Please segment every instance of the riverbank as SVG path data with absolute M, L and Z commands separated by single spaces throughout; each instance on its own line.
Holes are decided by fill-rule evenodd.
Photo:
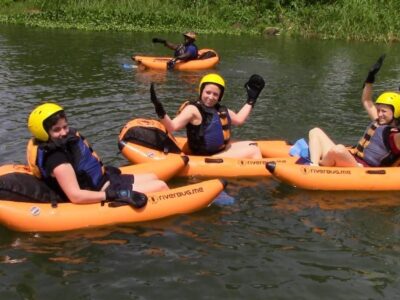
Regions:
M 396 15 L 400 8 L 400 3 L 396 0 L 387 0 L 383 6 L 380 1 L 372 0 L 342 0 L 336 1 L 324 0 L 320 1 L 308 0 L 277 1 L 273 0 L 256 1 L 252 0 L 243 1 L 223 0 L 216 1 L 200 0 L 195 1 L 175 0 L 166 1 L 146 0 L 65 0 L 61 1 L 35 0 L 18 1 L 12 0 L 0 0 L 0 23 L 7 24 L 18 24 L 48 28 L 57 28 L 89 30 L 139 31 L 164 32 L 179 32 L 190 29 L 203 34 L 211 33 L 234 34 L 283 35 L 297 37 L 384 42 L 400 42 L 400 18 Z

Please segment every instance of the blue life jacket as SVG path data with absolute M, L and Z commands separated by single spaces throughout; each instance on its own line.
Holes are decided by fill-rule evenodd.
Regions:
M 204 106 L 199 100 L 195 102 L 187 102 L 188 105 L 193 105 L 197 107 L 202 117 L 202 123 L 199 125 L 195 125 L 188 123 L 186 127 L 189 148 L 194 154 L 201 155 L 211 155 L 222 151 L 230 141 L 231 131 L 231 120 L 227 108 L 219 104 L 212 108 Z
M 369 125 L 365 131 L 363 136 L 358 143 L 356 147 L 351 150 L 352 154 L 364 160 L 368 165 L 373 167 L 384 166 L 389 166 L 393 164 L 396 160 L 398 156 L 392 153 L 389 143 L 389 134 L 396 132 L 400 132 L 398 128 L 387 125 L 380 125 L 376 120 Z
M 190 56 L 184 60 L 190 60 L 197 59 L 198 57 L 198 50 L 197 46 L 193 43 L 191 44 L 186 44 L 188 45 L 183 44 L 179 45 L 177 49 L 175 50 L 174 57 L 177 57 L 182 55 L 188 52 L 189 54 L 190 52 Z
M 76 174 L 79 185 L 81 189 L 95 190 L 99 190 L 103 181 L 103 176 L 105 173 L 103 165 L 101 161 L 84 138 L 74 129 L 70 128 L 70 132 L 63 143 L 55 143 L 51 141 L 44 143 L 38 143 L 33 139 L 29 142 L 27 154 L 30 167 L 34 175 L 47 181 L 52 179 L 51 175 L 46 171 L 45 162 L 48 155 L 57 151 L 61 151 L 65 153 Z

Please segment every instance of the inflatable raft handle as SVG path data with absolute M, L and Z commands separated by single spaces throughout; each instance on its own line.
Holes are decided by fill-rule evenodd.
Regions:
M 205 158 L 205 163 L 222 163 L 225 161 L 221 158 Z
M 276 162 L 272 161 L 273 162 L 267 162 L 266 164 L 266 168 L 270 173 L 274 173 L 276 166 Z
M 367 170 L 366 173 L 369 174 L 382 175 L 386 174 L 386 171 L 384 170 Z

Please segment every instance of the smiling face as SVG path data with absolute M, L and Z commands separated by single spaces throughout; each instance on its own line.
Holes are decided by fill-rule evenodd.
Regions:
M 201 98 L 201 100 L 205 106 L 210 107 L 211 107 L 215 106 L 220 98 L 221 90 L 219 86 L 215 84 L 209 83 L 204 86 L 204 87 L 202 91 Z
M 56 123 L 56 124 L 51 127 L 48 132 L 49 135 L 51 140 L 57 140 L 66 137 L 69 132 L 69 126 L 67 121 L 66 118 L 60 118 Z
M 377 111 L 378 115 L 378 123 L 381 125 L 387 125 L 392 123 L 393 121 L 394 123 L 394 118 L 393 109 L 391 105 L 381 104 L 376 104 Z

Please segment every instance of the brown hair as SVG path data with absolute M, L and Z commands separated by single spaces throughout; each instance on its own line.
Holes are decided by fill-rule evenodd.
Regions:
M 52 126 L 54 126 L 60 119 L 64 119 L 67 120 L 67 118 L 64 110 L 61 110 L 52 115 L 43 121 L 43 126 L 46 132 L 48 133 Z

